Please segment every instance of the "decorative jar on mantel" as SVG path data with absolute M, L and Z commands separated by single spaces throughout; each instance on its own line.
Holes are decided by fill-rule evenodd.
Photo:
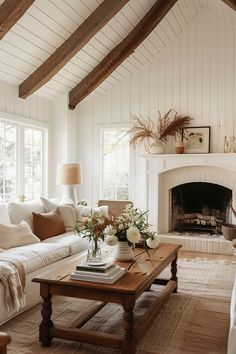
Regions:
M 150 143 L 149 149 L 149 153 L 152 154 L 164 154 L 165 152 L 165 147 L 164 143 L 160 140 L 158 141 L 156 141 L 151 144 Z
M 181 140 L 176 140 L 175 145 L 175 150 L 176 154 L 182 154 L 184 151 L 184 142 L 180 139 Z

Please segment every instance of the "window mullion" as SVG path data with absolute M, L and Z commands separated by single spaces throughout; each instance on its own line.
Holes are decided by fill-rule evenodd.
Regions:
M 24 144 L 24 130 L 23 126 L 18 126 L 18 138 L 17 161 L 17 169 L 18 173 L 17 174 L 18 178 L 17 179 L 17 195 L 24 195 L 24 179 L 25 171 Z

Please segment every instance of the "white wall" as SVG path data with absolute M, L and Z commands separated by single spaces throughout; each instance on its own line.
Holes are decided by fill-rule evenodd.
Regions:
M 80 104 L 76 110 L 78 115 L 77 128 L 77 159 L 82 163 L 84 171 L 84 184 L 79 187 L 79 196 L 85 198 L 93 204 L 99 199 L 99 178 L 100 172 L 99 139 L 99 127 L 103 124 L 117 124 L 130 122 L 130 113 L 137 115 L 149 116 L 155 120 L 159 109 L 163 115 L 172 107 L 182 114 L 188 114 L 194 118 L 193 126 L 211 125 L 211 152 L 223 152 L 224 135 L 236 135 L 236 125 L 234 118 L 236 111 L 236 91 L 235 87 L 236 77 L 236 27 L 226 23 L 208 8 L 204 7 L 192 22 L 182 33 L 173 40 L 171 44 L 156 57 L 153 62 L 145 66 L 141 70 L 134 74 L 119 87 L 109 90 L 102 96 L 88 99 L 85 103 Z M 134 173 L 137 177 L 139 168 L 146 168 L 140 160 L 136 158 L 136 169 Z M 169 145 L 167 151 L 172 152 L 173 146 Z M 146 194 L 142 192 L 142 198 L 145 203 Z M 138 185 L 133 187 L 138 194 Z

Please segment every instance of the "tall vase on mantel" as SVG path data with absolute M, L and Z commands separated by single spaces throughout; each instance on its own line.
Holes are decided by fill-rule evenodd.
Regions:
M 164 143 L 160 140 L 159 140 L 157 141 L 156 141 L 150 144 L 149 149 L 149 153 L 152 154 L 164 154 L 165 152 L 165 147 Z
M 114 256 L 115 259 L 119 261 L 131 261 L 135 259 L 135 255 L 133 251 L 133 248 L 130 246 L 129 245 L 127 241 L 118 241 L 115 251 Z

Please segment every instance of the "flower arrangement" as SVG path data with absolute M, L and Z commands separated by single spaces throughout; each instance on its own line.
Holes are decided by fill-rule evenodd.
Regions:
M 175 137 L 182 134 L 182 128 L 190 123 L 191 119 L 188 115 L 179 115 L 172 107 L 162 118 L 160 111 L 158 111 L 158 118 L 156 123 L 154 122 L 148 117 L 146 119 L 141 116 L 140 117 L 130 114 L 133 121 L 133 125 L 129 132 L 131 135 L 130 145 L 134 147 L 144 145 L 145 149 L 149 150 L 150 145 L 161 142 L 167 144 L 167 136 L 173 136 Z
M 99 213 L 97 212 L 96 212 L 91 215 L 87 217 L 83 218 L 83 220 L 77 221 L 75 225 L 75 232 L 79 234 L 78 235 L 83 237 L 84 238 L 88 238 L 92 245 L 91 250 L 88 251 L 87 260 L 91 257 L 96 257 L 97 253 L 100 248 L 100 239 L 104 240 L 104 231 L 108 224 L 108 219 Z
M 86 200 L 84 199 L 80 199 L 82 200 L 78 202 L 77 205 L 81 205 L 86 206 L 88 205 Z
M 110 220 L 97 212 L 76 222 L 75 227 L 75 231 L 79 236 L 88 238 L 90 242 L 90 247 L 87 254 L 87 261 L 92 263 L 102 261 L 101 256 L 100 241 L 103 240 L 110 246 L 116 245 L 120 241 L 126 241 L 130 247 L 139 242 L 142 241 L 145 249 L 148 253 L 148 248 L 156 248 L 159 243 L 159 236 L 154 232 L 149 230 L 150 225 L 147 221 L 148 211 L 143 212 L 139 209 L 135 208 L 131 205 L 127 205 L 124 211 L 118 216 Z
M 118 241 L 127 241 L 130 246 L 136 243 L 139 243 L 142 239 L 145 249 L 158 247 L 159 241 L 159 237 L 156 233 L 149 230 L 150 226 L 147 221 L 148 211 L 144 212 L 130 205 L 127 205 L 124 211 L 118 216 L 112 219 L 109 225 L 106 226 L 104 230 L 105 242 L 109 245 L 116 245 Z

